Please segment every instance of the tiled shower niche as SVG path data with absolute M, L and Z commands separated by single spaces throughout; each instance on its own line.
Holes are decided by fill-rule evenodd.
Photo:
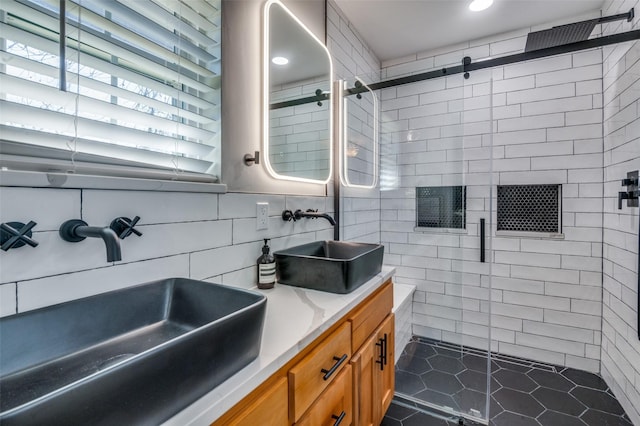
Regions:
M 557 234 L 561 233 L 561 185 L 497 185 L 497 231 L 533 232 Z
M 426 228 L 465 229 L 466 217 L 466 187 L 462 186 L 444 186 L 440 187 L 416 187 L 416 226 Z

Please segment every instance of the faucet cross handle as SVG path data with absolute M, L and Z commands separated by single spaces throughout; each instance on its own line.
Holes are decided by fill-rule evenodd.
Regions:
M 19 222 L 9 222 L 0 224 L 0 241 L 2 250 L 7 251 L 12 248 L 16 248 L 21 247 L 27 244 L 35 248 L 39 243 L 31 238 L 32 234 L 31 229 L 38 224 L 34 221 L 30 221 L 26 224 Z
M 136 216 L 132 219 L 125 217 L 119 217 L 113 220 L 110 225 L 110 228 L 117 234 L 120 239 L 124 239 L 132 234 L 132 233 L 139 237 L 139 236 L 143 236 L 141 232 L 134 228 L 140 219 L 140 216 Z
M 290 210 L 284 210 L 282 213 L 282 217 L 283 221 L 291 221 L 293 220 L 294 222 L 298 219 L 294 213 Z

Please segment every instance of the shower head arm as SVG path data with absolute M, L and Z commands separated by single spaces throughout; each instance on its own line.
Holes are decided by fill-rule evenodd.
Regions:
M 631 8 L 628 13 L 619 14 L 606 17 L 603 17 L 599 18 L 597 23 L 600 24 L 617 21 L 619 20 L 626 19 L 628 23 L 629 22 L 632 22 L 635 16 L 634 8 Z

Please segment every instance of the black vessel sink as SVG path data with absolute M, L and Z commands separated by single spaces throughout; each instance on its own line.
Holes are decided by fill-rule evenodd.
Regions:
M 351 292 L 380 272 L 382 266 L 384 246 L 379 244 L 333 241 L 317 241 L 273 253 L 276 259 L 277 283 L 342 294 Z
M 107 425 L 158 424 L 167 419 L 228 378 L 256 358 L 259 352 L 267 298 L 255 292 L 182 278 L 173 278 L 106 293 L 0 319 L 0 425 Z

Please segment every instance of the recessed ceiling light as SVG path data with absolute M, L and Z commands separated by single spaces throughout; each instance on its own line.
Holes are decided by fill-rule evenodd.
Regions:
M 277 65 L 285 65 L 289 63 L 289 61 L 287 58 L 279 56 L 272 58 L 272 62 Z
M 493 4 L 493 0 L 473 0 L 469 6 L 470 10 L 475 12 L 484 10 L 488 8 Z

